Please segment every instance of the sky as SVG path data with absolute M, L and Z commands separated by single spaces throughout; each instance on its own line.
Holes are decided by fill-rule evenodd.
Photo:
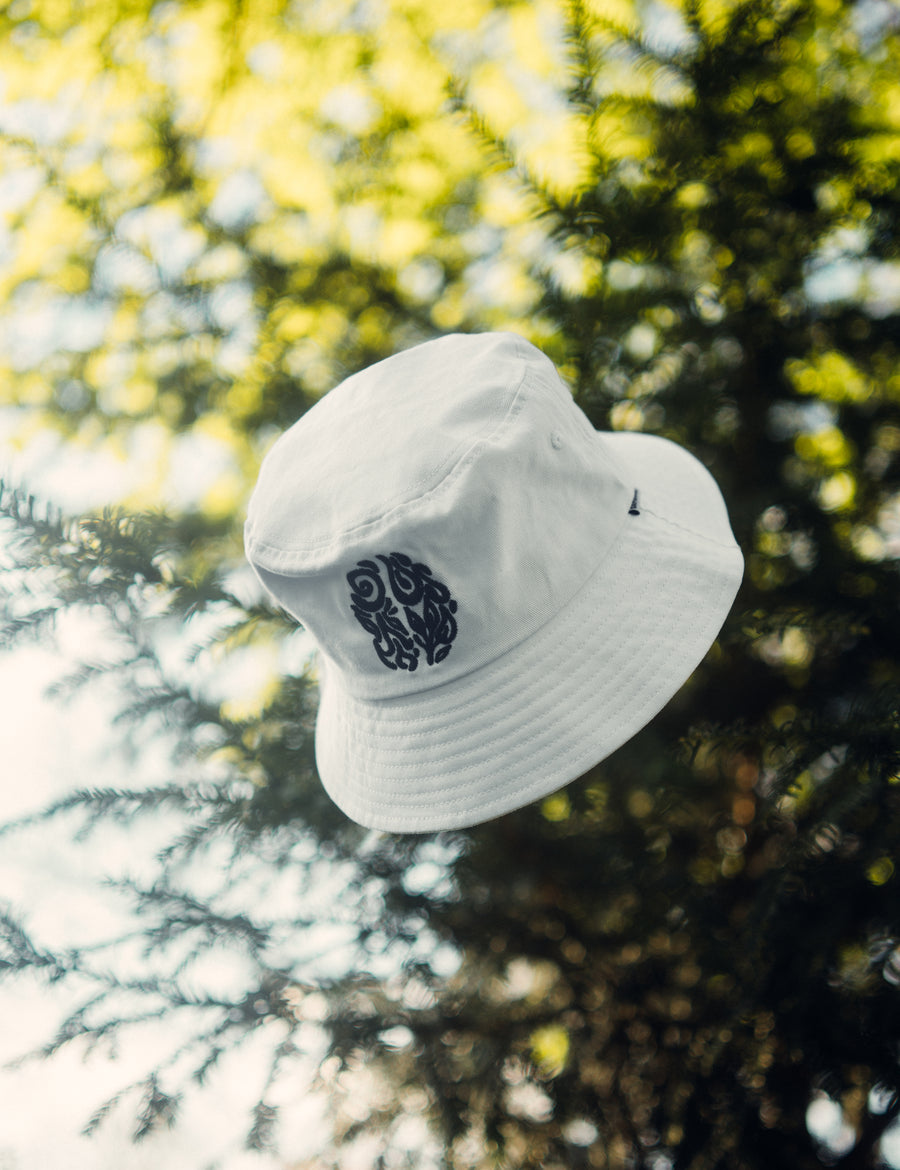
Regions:
M 38 1059 L 10 1069 L 8 1063 L 49 1038 L 62 1013 L 76 998 L 63 987 L 50 988 L 29 978 L 0 986 L 3 1024 L 0 1044 L 0 1138 L 0 1170 L 106 1170 L 111 1164 L 125 1170 L 164 1165 L 170 1170 L 195 1170 L 216 1166 L 222 1170 L 267 1169 L 284 1165 L 282 1159 L 244 1153 L 240 1148 L 254 1100 L 252 1082 L 263 1083 L 266 1051 L 240 1053 L 240 1074 L 226 1062 L 203 1093 L 190 1104 L 176 1130 L 155 1136 L 139 1146 L 132 1145 L 133 1112 L 122 1108 L 89 1139 L 80 1134 L 91 1114 L 112 1094 L 143 1075 L 153 1051 L 171 1045 L 174 1035 L 142 1035 L 122 1046 L 118 1060 L 102 1049 L 87 1057 L 78 1045 L 47 1062 Z M 0 749 L 7 781 L 0 793 L 0 820 L 25 813 L 72 788 L 92 783 L 114 782 L 123 764 L 110 743 L 107 711 L 90 695 L 66 704 L 46 699 L 45 688 L 58 675 L 64 660 L 47 648 L 28 648 L 0 657 Z M 139 841 L 109 838 L 81 848 L 68 840 L 69 826 L 62 824 L 4 839 L 0 859 L 2 901 L 23 911 L 40 936 L 86 940 L 103 934 L 121 914 L 111 895 L 98 885 L 104 874 L 130 869 L 134 851 L 153 852 L 153 833 L 142 827 Z M 304 1121 L 305 1137 L 323 1136 L 322 1103 L 302 1105 L 305 1087 L 301 1085 L 293 1122 Z M 284 1151 L 302 1152 L 297 1133 Z
M 49 1038 L 66 1008 L 75 1000 L 64 987 L 48 987 L 29 978 L 0 985 L 3 1025 L 0 1040 L 0 1170 L 106 1170 L 111 1164 L 125 1170 L 164 1165 L 170 1170 L 242 1170 L 249 1166 L 264 1170 L 284 1165 L 283 1159 L 245 1153 L 241 1147 L 253 1098 L 254 1053 L 241 1052 L 239 1077 L 225 1063 L 205 1092 L 190 1104 L 175 1130 L 154 1136 L 137 1147 L 130 1141 L 134 1113 L 123 1107 L 89 1139 L 81 1132 L 90 1116 L 108 1097 L 145 1073 L 154 1048 L 172 1044 L 172 1035 L 143 1035 L 122 1047 L 117 1060 L 101 1049 L 88 1056 L 76 1045 L 49 1061 L 34 1060 L 13 1068 L 9 1063 Z M 151 779 L 165 763 L 166 745 L 142 754 L 137 766 L 121 752 L 109 730 L 111 707 L 94 688 L 64 702 L 46 697 L 47 688 L 64 673 L 93 632 L 72 622 L 61 630 L 60 646 L 30 645 L 0 656 L 0 754 L 5 782 L 0 789 L 0 821 L 27 814 L 75 788 L 119 782 L 124 771 L 132 784 Z M 81 943 L 100 937 L 123 920 L 122 908 L 100 884 L 106 875 L 134 873 L 142 855 L 152 859 L 160 827 L 140 827 L 136 841 L 121 833 L 101 835 L 86 846 L 71 842 L 71 824 L 60 823 L 4 838 L 0 852 L 0 902 L 23 912 L 38 937 Z M 0 431 L 0 469 L 80 508 L 115 498 L 125 469 L 86 459 L 75 469 L 48 438 L 39 438 L 26 455 L 15 455 Z M 323 1101 L 293 1109 L 302 1133 L 284 1151 L 298 1154 L 322 1137 Z M 255 1054 L 257 1082 L 264 1076 L 264 1050 Z M 75 491 L 61 492 L 65 483 L 78 485 Z

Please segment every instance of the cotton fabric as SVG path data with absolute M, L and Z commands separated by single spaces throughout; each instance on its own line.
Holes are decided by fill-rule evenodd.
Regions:
M 733 602 L 744 567 L 718 486 L 701 463 L 679 445 L 655 436 L 595 432 L 545 355 L 516 334 L 449 335 L 407 350 L 354 375 L 330 392 L 278 440 L 265 458 L 249 507 L 244 539 L 250 563 L 272 597 L 312 633 L 320 652 L 321 692 L 316 731 L 316 762 L 326 790 L 349 817 L 368 827 L 405 833 L 467 827 L 510 811 L 563 787 L 629 739 L 665 705 L 710 648 Z

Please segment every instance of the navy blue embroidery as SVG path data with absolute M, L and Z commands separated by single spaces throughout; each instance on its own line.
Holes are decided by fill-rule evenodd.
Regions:
M 373 636 L 373 645 L 380 661 L 389 669 L 416 670 L 423 650 L 428 665 L 439 663 L 447 657 L 458 630 L 456 618 L 457 604 L 444 584 L 433 577 L 430 568 L 402 553 L 393 552 L 386 556 L 378 554 L 376 559 L 384 564 L 390 588 L 389 593 L 376 560 L 361 560 L 346 577 L 350 587 L 351 610 L 362 627 Z M 403 616 L 399 612 L 398 605 L 402 606 Z

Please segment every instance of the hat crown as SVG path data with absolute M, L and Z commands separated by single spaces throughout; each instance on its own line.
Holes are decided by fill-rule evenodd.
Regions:
M 403 522 L 399 510 L 413 505 L 439 486 L 464 458 L 477 458 L 479 444 L 487 443 L 506 421 L 525 373 L 543 374 L 549 395 L 569 398 L 549 360 L 514 334 L 451 335 L 409 349 L 350 376 L 316 403 L 271 449 L 262 468 L 260 487 L 271 487 L 264 510 L 251 508 L 250 532 L 268 567 L 305 571 L 363 540 L 367 530 L 383 529 L 393 521 Z
M 542 352 L 514 334 L 451 335 L 404 351 L 348 378 L 313 407 L 277 441 L 265 459 L 248 511 L 246 551 L 259 577 L 276 599 L 311 631 L 349 693 L 372 698 L 399 696 L 434 687 L 478 668 L 529 635 L 569 600 L 599 563 L 627 515 L 632 489 Z

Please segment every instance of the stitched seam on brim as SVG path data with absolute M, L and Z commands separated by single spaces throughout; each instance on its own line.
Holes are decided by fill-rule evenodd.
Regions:
M 633 736 L 660 710 L 667 700 L 690 676 L 708 651 L 708 646 L 695 661 L 694 653 L 686 660 L 691 663 L 684 671 L 680 668 L 651 689 L 654 679 L 646 674 L 638 689 L 636 697 L 641 698 L 645 691 L 649 691 L 648 697 L 641 702 L 642 714 L 635 727 L 635 720 L 619 726 L 615 733 L 601 738 L 606 738 L 608 747 L 603 749 L 594 746 L 597 737 L 589 735 L 565 748 L 553 756 L 552 761 L 556 770 L 564 768 L 566 760 L 574 758 L 586 758 L 598 750 L 604 750 L 601 760 Z M 468 816 L 483 816 L 488 809 L 508 807 L 508 801 L 513 795 L 512 785 L 508 786 L 502 794 L 497 794 L 494 800 L 473 805 L 466 792 L 481 781 L 482 777 L 477 777 L 454 789 L 451 795 L 445 790 L 440 793 L 441 807 L 453 815 L 453 810 L 466 808 Z M 421 791 L 414 796 L 405 797 L 397 792 L 391 792 L 395 804 L 420 805 L 434 796 Z M 709 609 L 718 611 L 727 594 L 731 593 L 731 583 L 722 575 L 714 606 L 710 604 Z M 547 735 L 547 728 L 545 724 L 537 731 L 523 739 L 518 736 L 518 741 L 523 747 Z M 669 653 L 653 664 L 657 673 L 660 667 L 670 668 L 678 647 L 673 646 Z M 588 694 L 577 700 L 574 710 L 579 711 L 587 709 L 595 700 L 595 696 Z M 556 776 L 553 780 L 553 786 L 544 791 L 552 791 L 576 778 L 583 769 L 578 770 L 566 780 Z M 433 818 L 422 817 L 403 820 L 403 825 L 410 826 L 413 819 L 424 825 L 433 824 Z M 572 681 L 570 677 L 562 676 L 560 686 L 553 688 L 553 694 Z M 470 772 L 480 765 L 474 764 L 457 769 L 462 772 Z M 379 804 L 365 802 L 365 807 L 377 813 Z M 536 779 L 527 791 L 539 788 Z M 489 746 L 496 748 L 498 742 L 494 739 Z M 357 802 L 356 808 L 362 809 L 364 802 Z M 635 704 L 635 697 L 629 695 L 629 702 Z M 523 795 L 522 789 L 516 792 L 517 798 Z M 553 747 L 552 743 L 547 742 L 547 748 Z M 681 679 L 673 685 L 673 679 Z M 666 695 L 660 703 L 660 695 Z M 533 772 L 535 765 L 531 755 Z
M 735 590 L 734 581 L 725 572 L 717 571 L 718 585 L 714 597 L 707 598 L 706 620 L 692 622 L 691 653 L 685 656 L 684 646 L 673 643 L 661 657 L 655 658 L 636 690 L 618 691 L 619 702 L 612 711 L 607 711 L 606 723 L 610 724 L 612 716 L 633 706 L 640 705 L 642 713 L 637 729 L 653 716 L 645 713 L 652 706 L 654 715 L 666 700 L 657 705 L 659 695 L 665 692 L 667 698 L 686 680 L 704 656 L 711 644 L 709 627 L 721 622 L 727 614 L 724 601 L 733 597 Z M 514 735 L 520 749 L 547 735 L 545 727 L 522 739 L 519 723 L 506 730 L 500 739 L 487 737 L 484 746 L 494 752 L 499 750 L 499 745 Z M 545 705 L 549 694 L 552 703 L 555 696 L 573 685 L 570 677 L 563 675 L 555 686 L 548 692 L 545 686 L 533 688 L 533 692 Z M 335 706 L 336 723 L 350 732 L 348 747 L 354 740 L 360 744 L 364 742 L 358 732 L 358 727 L 344 720 L 339 701 Z M 627 720 L 615 732 L 601 737 L 614 744 L 609 751 L 636 732 L 628 730 L 634 722 Z M 571 713 L 573 700 L 577 712 L 585 710 L 597 701 L 597 695 L 589 692 L 580 699 L 566 700 L 566 707 Z M 560 752 L 555 752 L 553 756 L 557 766 L 586 746 L 585 739 Z M 429 798 L 429 793 L 421 792 L 403 798 L 399 792 L 392 793 L 396 799 L 420 804 Z M 454 770 L 461 772 L 471 772 L 479 769 L 484 770 L 485 760 L 480 760 Z M 463 801 L 462 795 L 456 795 L 449 802 L 445 791 L 442 795 L 443 807 L 455 806 Z M 522 702 L 521 691 L 514 691 L 505 706 L 509 706 L 513 701 Z M 441 755 L 440 764 L 445 765 L 447 761 L 465 753 Z M 672 671 L 673 661 L 679 654 L 684 660 L 682 666 Z M 666 670 L 666 678 L 660 681 L 656 676 L 661 669 Z M 592 671 L 579 672 L 579 680 L 588 678 Z M 479 780 L 474 780 L 462 787 L 464 791 Z M 498 715 L 495 708 L 491 714 L 495 723 Z M 588 735 L 587 741 L 596 742 L 596 736 Z M 626 729 L 623 738 L 618 740 L 624 725 Z M 443 716 L 448 717 L 453 712 L 445 711 Z M 470 694 L 467 706 L 471 706 L 472 698 Z M 378 738 L 377 734 L 372 737 L 373 744 Z M 574 632 L 569 637 L 569 642 L 575 637 Z M 345 795 L 352 796 L 349 788 Z M 397 749 L 390 749 L 395 755 Z

